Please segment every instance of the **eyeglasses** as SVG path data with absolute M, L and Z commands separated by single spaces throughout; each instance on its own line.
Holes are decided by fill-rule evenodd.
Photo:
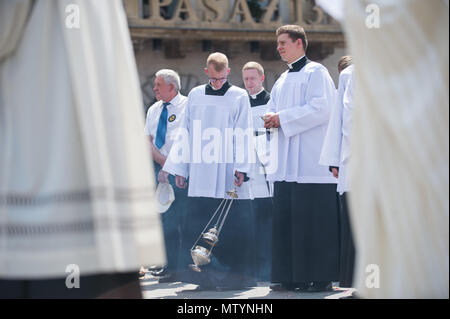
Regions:
M 219 82 L 220 83 L 225 82 L 227 79 L 227 77 L 223 77 L 225 78 L 209 78 L 210 82 L 213 83 Z

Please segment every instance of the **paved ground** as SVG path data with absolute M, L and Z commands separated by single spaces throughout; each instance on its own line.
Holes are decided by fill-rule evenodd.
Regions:
M 258 286 L 247 290 L 224 291 L 220 292 L 214 291 L 194 291 L 197 285 L 193 284 L 188 284 L 180 282 L 168 283 L 158 283 L 157 279 L 147 273 L 141 280 L 143 295 L 145 299 L 338 299 L 352 295 L 353 289 L 345 289 L 334 287 L 333 291 L 316 293 L 300 292 L 275 292 L 270 290 L 268 282 L 264 282 L 258 283 Z

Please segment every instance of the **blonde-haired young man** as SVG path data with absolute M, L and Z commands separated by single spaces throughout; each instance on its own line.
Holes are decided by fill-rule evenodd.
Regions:
M 250 181 L 252 191 L 255 198 L 252 204 L 255 219 L 256 253 L 256 265 L 258 280 L 265 282 L 270 281 L 271 263 L 271 244 L 272 222 L 272 208 L 273 184 L 266 181 L 266 172 L 268 144 L 262 116 L 266 113 L 266 105 L 270 98 L 270 94 L 264 89 L 263 84 L 265 79 L 263 66 L 255 61 L 250 61 L 245 64 L 242 69 L 242 76 L 245 87 L 249 95 L 255 139 L 256 163 L 254 173 Z

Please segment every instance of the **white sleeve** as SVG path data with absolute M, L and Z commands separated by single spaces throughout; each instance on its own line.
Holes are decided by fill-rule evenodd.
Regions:
M 250 156 L 255 154 L 249 152 L 254 149 L 249 147 L 249 145 L 254 145 L 253 138 L 253 128 L 251 114 L 251 109 L 250 102 L 248 96 L 244 94 L 238 98 L 238 102 L 239 106 L 238 111 L 235 117 L 234 129 L 239 135 L 239 131 L 245 134 L 246 133 L 247 138 L 236 138 L 237 133 L 233 135 L 234 170 L 244 173 L 250 173 L 252 170 L 252 164 L 250 160 Z
M 152 107 L 154 105 L 151 105 L 148 110 L 147 113 L 145 125 L 144 131 L 145 133 L 145 135 L 150 136 L 151 134 L 151 121 L 154 114 Z
M 342 142 L 343 116 L 345 98 L 350 88 L 350 84 L 351 74 L 347 73 L 341 73 L 339 77 L 339 81 L 337 94 L 335 102 L 333 106 L 327 131 L 324 141 L 319 162 L 319 165 L 339 167 L 340 163 Z
M 342 119 L 342 135 L 346 134 L 351 137 L 352 125 L 352 120 L 353 100 L 353 96 L 354 82 L 353 73 L 350 75 L 343 93 L 342 102 L 342 108 L 343 112 Z M 351 149 L 349 140 L 342 142 L 347 144 L 341 152 L 341 160 L 344 162 L 350 157 Z
M 296 105 L 290 108 L 279 111 L 280 124 L 285 136 L 290 137 L 304 132 L 317 126 L 325 124 L 329 120 L 332 104 L 335 98 L 335 86 L 328 72 L 324 67 L 315 69 L 311 74 L 306 91 L 306 104 L 302 105 Z
M 330 119 L 327 130 L 322 149 L 319 161 L 320 165 L 328 166 L 332 166 L 339 167 L 340 161 L 340 155 L 342 136 L 342 101 L 341 97 L 342 85 L 340 80 L 339 83 L 338 93 L 336 98 L 332 109 Z
M 266 113 L 270 112 L 274 113 L 276 112 L 275 99 L 276 90 L 277 82 L 275 82 L 275 83 L 270 94 L 270 98 L 267 104 L 266 105 Z

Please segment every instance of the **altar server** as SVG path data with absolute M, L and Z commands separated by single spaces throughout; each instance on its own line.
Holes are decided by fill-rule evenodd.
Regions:
M 255 198 L 252 203 L 255 220 L 256 250 L 256 264 L 258 280 L 263 281 L 270 281 L 271 262 L 272 205 L 273 184 L 266 181 L 266 171 L 263 163 L 267 164 L 267 158 L 269 147 L 266 136 L 266 131 L 262 117 L 266 112 L 266 106 L 270 98 L 270 94 L 263 86 L 265 77 L 262 65 L 252 61 L 245 64 L 242 70 L 242 75 L 244 84 L 250 99 L 251 110 L 255 139 L 256 163 L 254 172 L 250 181 L 252 192 Z
M 352 283 L 355 252 L 350 222 L 346 195 L 350 189 L 348 183 L 347 172 L 350 155 L 350 140 L 352 124 L 353 98 L 353 65 L 347 66 L 351 61 L 350 56 L 345 56 L 340 59 L 338 68 L 340 72 L 339 79 L 337 99 L 332 111 L 319 163 L 328 167 L 333 174 L 338 180 L 337 190 L 340 195 L 340 264 L 339 287 L 351 287 Z
M 319 165 L 319 158 L 333 102 L 335 98 L 335 86 L 326 68 L 320 64 L 309 60 L 305 55 L 307 40 L 303 28 L 296 25 L 287 25 L 277 29 L 278 50 L 283 61 L 287 62 L 289 70 L 283 73 L 273 86 L 265 120 L 265 128 L 278 128 L 278 152 L 271 157 L 278 157 L 278 167 L 267 175 L 267 180 L 274 183 L 274 200 L 272 284 L 271 288 L 275 290 L 302 290 L 319 291 L 331 289 L 331 282 L 338 278 L 338 221 L 336 187 L 336 181 L 327 168 Z
M 208 57 L 205 70 L 210 83 L 193 88 L 188 96 L 184 122 L 179 141 L 174 145 L 163 169 L 176 177 L 177 187 L 186 187 L 186 179 L 189 178 L 188 195 L 190 197 L 186 219 L 184 225 L 184 238 L 189 239 L 182 244 L 184 252 L 188 252 L 223 199 L 229 197 L 226 192 L 235 188 L 239 197 L 233 203 L 219 238 L 219 244 L 213 249 L 213 260 L 209 265 L 203 266 L 201 274 L 190 271 L 183 281 L 190 281 L 200 284 L 200 289 L 236 289 L 255 285 L 253 263 L 254 250 L 253 245 L 254 236 L 251 203 L 251 193 L 248 184 L 244 182 L 251 171 L 252 165 L 249 160 L 248 143 L 253 138 L 250 111 L 250 104 L 246 91 L 230 84 L 227 79 L 230 70 L 227 57 L 221 53 L 213 53 Z M 186 259 L 185 268 L 192 262 Z

